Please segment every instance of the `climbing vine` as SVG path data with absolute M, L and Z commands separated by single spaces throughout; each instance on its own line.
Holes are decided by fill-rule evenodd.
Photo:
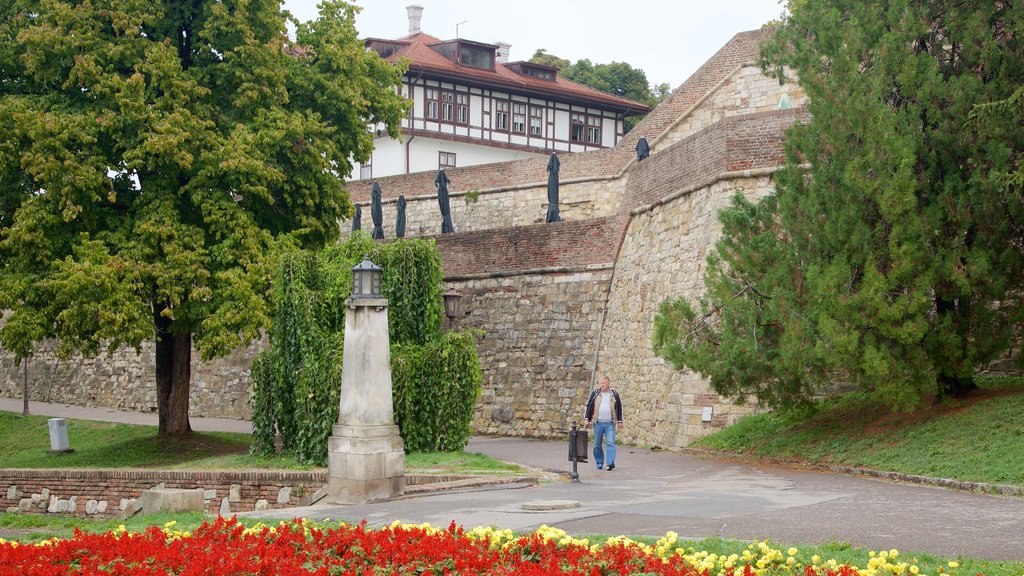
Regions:
M 442 333 L 441 289 L 443 278 L 440 256 L 433 240 L 402 239 L 387 243 L 375 242 L 364 232 L 354 233 L 346 242 L 331 246 L 318 253 L 294 252 L 280 257 L 273 289 L 274 322 L 269 333 L 270 347 L 259 355 L 252 369 L 253 453 L 273 454 L 278 437 L 283 450 L 293 453 L 303 462 L 323 465 L 327 458 L 327 441 L 338 418 L 343 357 L 345 302 L 351 291 L 351 268 L 367 256 L 382 269 L 382 295 L 388 299 L 389 335 L 392 348 L 393 393 L 396 418 L 408 451 L 433 450 L 461 450 L 468 440 L 474 404 L 479 393 L 481 378 L 474 337 L 470 334 Z M 433 414 L 419 414 L 426 409 Z
M 392 347 L 392 381 L 396 420 L 401 430 L 406 450 L 410 452 L 443 451 L 461 451 L 469 440 L 473 413 L 480 391 L 482 375 L 479 365 L 475 340 L 471 333 L 447 332 L 440 338 L 423 345 L 409 344 Z

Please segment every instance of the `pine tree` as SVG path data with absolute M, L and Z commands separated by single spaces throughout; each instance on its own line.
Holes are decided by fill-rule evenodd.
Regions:
M 656 323 L 655 352 L 708 376 L 716 391 L 740 398 L 750 394 L 768 406 L 798 405 L 837 380 L 858 384 L 894 407 L 911 408 L 936 395 L 957 395 L 973 390 L 975 372 L 1019 342 L 1013 331 L 1023 321 L 1020 288 L 1024 275 L 1024 212 L 1019 159 L 1024 143 L 1018 94 L 1024 74 L 1024 8 L 1012 3 L 892 0 L 879 2 L 842 0 L 834 2 L 791 2 L 791 12 L 762 51 L 762 66 L 781 79 L 791 71 L 809 96 L 810 122 L 792 127 L 786 138 L 787 167 L 777 176 L 775 193 L 755 205 L 738 198 L 722 215 L 724 230 L 706 276 L 707 294 L 695 308 L 681 300 L 664 303 Z M 1000 115 L 990 109 L 998 104 L 1017 113 Z

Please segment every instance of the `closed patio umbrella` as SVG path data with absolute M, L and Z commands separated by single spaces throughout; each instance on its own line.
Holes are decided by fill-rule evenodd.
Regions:
M 450 180 L 443 169 L 440 168 L 434 182 L 438 192 L 438 199 L 442 220 L 442 224 L 441 233 L 454 233 L 454 228 L 451 220 L 448 187 Z
M 361 208 L 359 205 L 355 205 L 355 212 L 352 221 L 352 225 L 351 230 L 356 231 L 361 229 Z
M 560 162 L 556 154 L 552 153 L 547 166 L 548 176 L 547 191 L 548 207 L 545 222 L 549 223 L 561 221 L 559 209 L 559 176 Z
M 384 235 L 382 227 L 383 215 L 382 210 L 381 189 L 378 182 L 374 182 L 371 194 L 371 217 L 373 225 L 373 229 L 371 235 L 372 239 L 383 239 Z
M 397 212 L 395 228 L 395 233 L 396 237 L 401 238 L 405 236 L 406 218 L 406 200 L 404 196 L 400 194 L 397 203 Z
M 641 137 L 638 141 L 636 147 L 637 160 L 640 161 L 644 159 L 649 157 L 650 153 L 649 143 L 645 137 Z

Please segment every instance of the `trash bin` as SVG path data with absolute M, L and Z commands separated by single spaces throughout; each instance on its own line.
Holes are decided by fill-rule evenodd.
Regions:
M 569 460 L 573 462 L 588 462 L 588 431 L 585 429 L 578 429 L 577 425 L 573 424 L 572 428 L 569 434 Z
M 577 462 L 587 462 L 588 446 L 588 432 L 584 429 L 578 429 L 577 424 L 574 423 L 569 434 L 569 459 L 573 464 L 570 476 L 570 480 L 574 482 L 579 482 L 579 476 L 577 470 Z

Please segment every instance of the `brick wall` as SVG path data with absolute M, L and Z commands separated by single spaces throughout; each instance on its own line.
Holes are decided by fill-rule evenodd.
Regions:
M 225 514 L 253 511 L 262 499 L 268 508 L 296 507 L 300 499 L 311 495 L 327 483 L 326 471 L 269 472 L 265 471 L 194 471 L 18 469 L 0 469 L 0 506 L 9 511 L 70 514 L 81 517 L 109 518 L 121 515 L 146 490 L 154 488 L 203 489 L 206 512 L 210 514 Z
M 570 221 L 447 235 L 433 236 L 441 253 L 446 277 L 458 278 L 470 275 L 482 275 L 551 268 L 599 265 L 611 266 L 615 259 L 616 241 L 620 226 L 620 219 L 615 216 L 578 221 Z

